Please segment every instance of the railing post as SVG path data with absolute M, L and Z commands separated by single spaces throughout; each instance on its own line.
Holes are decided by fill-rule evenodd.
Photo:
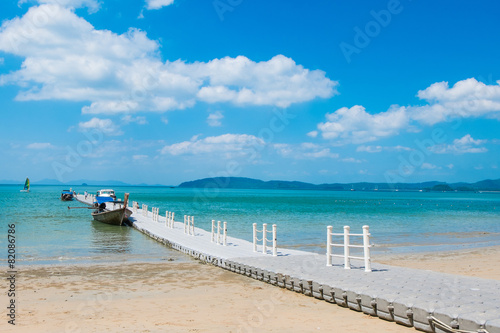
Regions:
M 220 235 L 221 225 L 221 221 L 218 221 L 217 224 L 217 245 L 220 245 L 221 241 L 220 240 Z
M 274 223 L 272 227 L 273 243 L 273 256 L 277 256 L 277 225 L 275 224 Z
M 332 226 L 327 226 L 327 250 L 326 257 L 327 261 L 326 266 L 332 266 L 332 259 L 331 261 L 332 255 L 332 241 L 331 236 L 333 228 Z
M 189 234 L 195 235 L 194 219 L 194 216 L 191 216 L 191 221 L 192 233 Z
M 227 246 L 227 222 L 224 221 L 223 224 L 223 246 Z
M 211 235 L 211 241 L 213 244 L 214 240 L 214 234 L 215 220 L 212 220 Z
M 253 252 L 257 252 L 257 224 L 255 223 L 253 223 Z
M 176 212 L 171 212 L 170 217 L 170 226 L 173 230 L 174 227 L 175 213 Z
M 267 239 L 266 240 L 267 234 L 267 223 L 264 223 L 263 226 L 262 236 L 263 246 L 262 253 L 265 254 L 267 253 L 266 243 Z
M 365 225 L 361 228 L 363 228 L 363 242 L 364 254 L 365 272 L 372 272 L 371 268 L 370 247 L 370 241 L 369 226 Z
M 349 235 L 350 231 L 350 227 L 348 226 L 344 226 L 344 269 L 351 269 L 350 262 L 350 247 L 349 249 L 350 242 Z
M 187 228 L 186 228 L 187 226 L 186 225 L 188 216 L 186 215 L 184 215 L 184 233 L 187 233 Z

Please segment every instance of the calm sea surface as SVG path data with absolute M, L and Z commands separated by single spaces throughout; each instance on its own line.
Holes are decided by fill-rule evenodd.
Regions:
M 151 187 L 114 187 L 119 198 L 126 192 L 130 192 L 130 199 L 154 207 L 159 207 L 163 216 L 167 210 L 176 212 L 176 221 L 181 221 L 184 214 L 194 215 L 195 226 L 210 231 L 212 219 L 228 221 L 228 235 L 252 241 L 252 223 L 278 224 L 278 246 L 286 247 L 321 253 L 325 253 L 326 227 L 331 224 L 336 232 L 342 232 L 344 224 L 351 226 L 351 232 L 360 233 L 363 225 L 370 225 L 374 253 L 397 253 L 451 250 L 494 245 L 500 245 L 500 193 L 357 192 L 267 190 L 210 190 Z M 59 200 L 60 192 L 66 188 L 57 186 L 32 186 L 30 193 L 20 193 L 20 186 L 0 185 L 0 249 L 0 261 L 7 261 L 7 230 L 9 224 L 15 224 L 17 259 L 18 264 L 72 263 L 133 261 L 190 260 L 184 255 L 169 249 L 132 228 L 112 226 L 93 221 L 89 210 L 83 209 L 68 210 L 67 206 L 84 206 L 76 202 L 63 202 Z M 78 192 L 95 193 L 100 187 L 84 186 L 72 188 Z

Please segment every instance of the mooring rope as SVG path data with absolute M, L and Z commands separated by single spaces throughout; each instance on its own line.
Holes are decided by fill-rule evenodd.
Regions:
M 485 329 L 480 329 L 477 331 L 472 331 L 456 329 L 446 324 L 433 316 L 430 316 L 430 317 L 434 324 L 436 326 L 442 330 L 451 333 L 490 333 Z

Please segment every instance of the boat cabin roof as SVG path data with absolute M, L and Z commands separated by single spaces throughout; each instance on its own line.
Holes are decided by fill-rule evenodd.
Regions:
M 115 194 L 114 190 L 110 189 L 102 189 L 97 192 L 97 195 L 103 196 L 104 195 L 113 195 Z

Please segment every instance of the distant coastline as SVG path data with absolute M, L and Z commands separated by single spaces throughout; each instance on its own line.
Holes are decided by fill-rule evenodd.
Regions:
M 177 186 L 173 185 L 153 184 L 129 184 L 124 182 L 113 180 L 103 181 L 81 180 L 76 180 L 63 183 L 52 179 L 48 179 L 32 182 L 32 185 L 77 186 L 135 186 L 185 188 L 217 188 L 240 189 L 269 189 L 292 190 L 315 190 L 338 191 L 423 191 L 446 192 L 500 192 L 500 179 L 492 180 L 484 180 L 473 183 L 460 182 L 454 183 L 449 183 L 437 181 L 433 181 L 416 183 L 374 183 L 368 182 L 315 184 L 297 181 L 283 181 L 277 180 L 265 181 L 257 179 L 241 177 L 216 177 L 212 178 L 205 178 L 181 183 Z M 0 185 L 21 185 L 25 182 L 18 181 L 0 180 Z

